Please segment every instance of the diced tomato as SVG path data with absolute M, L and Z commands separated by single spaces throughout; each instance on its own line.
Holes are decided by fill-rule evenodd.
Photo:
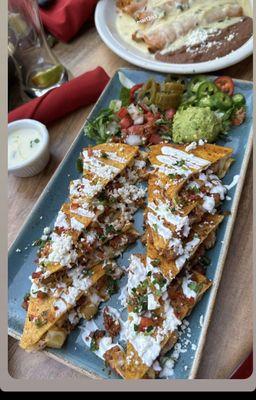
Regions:
M 87 153 L 89 157 L 93 156 L 93 151 L 91 147 L 88 147 Z
M 152 144 L 159 144 L 161 141 L 162 140 L 160 135 L 158 134 L 154 134 L 150 135 L 149 139 L 149 143 Z
M 172 108 L 168 109 L 165 113 L 165 115 L 168 120 L 172 120 L 176 112 L 176 109 Z
M 128 113 L 127 109 L 125 107 L 121 107 L 121 108 L 118 112 L 117 114 L 120 119 L 124 118 Z
M 129 127 L 127 132 L 129 136 L 130 134 L 134 135 L 138 135 L 142 136 L 144 133 L 144 125 L 133 125 Z
M 145 117 L 148 123 L 149 122 L 154 121 L 156 118 L 152 112 L 147 112 L 145 115 Z
M 214 82 L 217 87 L 224 93 L 230 95 L 228 96 L 232 96 L 234 92 L 234 81 L 228 76 L 221 76 L 214 81 Z
M 133 86 L 130 90 L 130 101 L 132 104 L 133 100 L 134 102 L 135 92 L 143 86 L 143 83 L 139 84 L 137 84 Z
M 72 204 L 71 202 L 70 208 L 73 210 L 75 210 L 79 208 L 79 203 L 77 203 L 73 202 Z
M 43 298 L 47 297 L 47 293 L 43 292 L 39 290 L 37 293 L 37 298 L 40 299 L 45 299 Z
M 40 271 L 38 272 L 33 272 L 32 275 L 32 279 L 35 279 L 39 278 L 42 274 L 42 272 Z
M 149 327 L 153 325 L 154 323 L 154 322 L 151 318 L 145 317 L 141 317 L 141 320 L 139 326 L 139 331 L 143 332 L 144 331 Z
M 234 116 L 232 120 L 232 125 L 237 126 L 241 125 L 244 121 L 246 116 L 246 111 L 244 107 L 242 107 L 236 111 Z
M 95 229 L 98 235 L 103 235 L 103 232 L 104 234 L 103 228 L 99 227 L 101 226 L 97 226 L 93 229 Z
M 133 121 L 129 115 L 127 115 L 121 119 L 120 124 L 121 129 L 126 129 L 130 127 L 133 123 Z

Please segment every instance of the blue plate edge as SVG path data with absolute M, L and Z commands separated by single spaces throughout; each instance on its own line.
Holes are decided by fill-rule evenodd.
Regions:
M 201 330 L 198 341 L 197 348 L 188 379 L 194 379 L 198 370 L 208 330 L 211 320 L 212 313 L 214 309 L 215 302 L 217 295 L 227 255 L 229 248 L 234 226 L 235 224 L 238 208 L 243 188 L 247 170 L 252 150 L 253 140 L 253 126 L 251 128 L 243 161 L 241 166 L 240 175 L 243 179 L 240 179 L 236 189 L 231 211 L 231 215 L 227 224 L 226 231 L 223 240 L 225 243 L 225 247 L 222 243 L 219 261 L 216 270 L 218 275 L 215 279 L 214 283 L 211 289 L 209 300 L 206 313 L 204 315 L 204 324 Z
M 193 379 L 195 376 L 198 368 L 204 345 L 208 328 L 210 321 L 223 269 L 230 242 L 242 190 L 250 157 L 252 147 L 253 129 L 251 128 L 248 139 L 240 172 L 241 178 L 235 192 L 232 208 L 232 215 L 228 222 L 224 239 L 227 244 L 225 247 L 225 252 L 223 252 L 224 245 L 221 249 L 220 258 L 216 269 L 218 272 L 218 282 L 215 281 L 214 289 L 212 288 L 209 300 L 209 304 L 205 316 L 204 326 L 201 331 L 199 338 L 197 350 L 192 364 L 189 379 Z M 14 250 L 15 246 L 29 223 L 31 218 L 43 200 L 54 183 L 58 175 L 62 170 L 68 157 L 74 148 L 81 135 L 83 135 L 83 128 L 87 119 L 89 119 L 93 113 L 95 108 L 104 96 L 109 87 L 119 71 L 150 72 L 144 70 L 133 68 L 118 68 L 104 89 L 102 93 L 83 123 L 79 132 L 70 146 L 66 154 L 49 181 L 39 197 L 31 211 L 24 222 L 18 234 L 10 246 L 8 254 L 9 254 Z M 76 364 L 71 362 L 65 355 L 58 356 L 54 354 L 49 350 L 43 350 L 48 355 L 88 376 L 93 375 L 95 378 L 104 379 L 101 375 L 96 374 L 88 369 L 83 367 L 81 368 Z M 20 339 L 20 334 L 13 329 L 9 327 L 8 334 L 16 339 Z M 234 79 L 235 82 L 242 82 L 250 85 L 253 89 L 253 83 L 249 81 Z M 214 75 L 205 74 L 213 79 Z M 158 72 L 160 76 L 165 74 Z M 226 236 L 228 240 L 226 242 Z

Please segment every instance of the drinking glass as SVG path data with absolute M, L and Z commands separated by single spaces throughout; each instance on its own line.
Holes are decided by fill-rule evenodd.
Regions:
M 68 74 L 66 70 L 49 48 L 45 36 L 39 13 L 38 5 L 36 0 L 8 0 L 8 29 L 9 43 L 14 47 L 13 56 L 15 62 L 22 88 L 29 97 L 39 97 L 51 89 L 59 86 L 68 80 Z

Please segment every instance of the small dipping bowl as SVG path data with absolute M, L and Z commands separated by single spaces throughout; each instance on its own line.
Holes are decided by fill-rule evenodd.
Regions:
M 28 177 L 33 176 L 39 173 L 44 169 L 48 162 L 50 157 L 49 146 L 49 134 L 46 126 L 39 122 L 35 120 L 31 119 L 23 119 L 12 122 L 8 124 L 8 171 L 14 175 L 20 177 Z M 22 160 L 17 160 L 17 163 L 12 163 L 12 165 L 9 164 L 9 152 L 11 152 L 11 145 L 10 136 L 14 134 L 14 132 L 20 131 L 19 136 L 21 142 L 22 140 L 22 135 L 24 135 L 24 141 L 28 140 L 27 141 L 29 153 L 28 157 Z M 26 131 L 27 129 L 27 133 L 32 133 L 32 130 L 37 132 L 37 136 L 35 140 L 29 140 L 29 138 L 25 138 Z M 13 151 L 14 156 L 15 158 L 15 149 Z

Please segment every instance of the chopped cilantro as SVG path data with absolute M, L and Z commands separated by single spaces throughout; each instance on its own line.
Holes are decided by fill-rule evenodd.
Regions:
M 146 330 L 147 333 L 153 332 L 151 331 L 155 328 L 154 327 L 153 325 L 149 326 L 148 326 Z
M 112 204 L 116 203 L 116 199 L 114 197 L 110 197 L 108 201 L 110 205 L 111 204 Z
M 83 171 L 83 161 L 81 157 L 79 157 L 76 162 L 76 167 L 78 172 L 82 173 Z
M 199 188 L 196 186 L 192 186 L 188 188 L 196 194 L 199 194 L 200 192 L 200 188 Z
M 87 269 L 85 267 L 82 271 L 82 275 L 85 277 L 87 277 L 92 276 L 93 272 L 91 269 Z
M 212 261 L 208 258 L 210 257 L 205 256 L 204 255 L 201 259 L 202 264 L 206 266 L 209 266 L 211 262 Z
M 37 328 L 39 328 L 46 324 L 47 322 L 47 321 L 42 319 L 39 317 L 35 319 L 34 322 Z
M 97 351 L 99 348 L 99 346 L 96 339 L 94 337 L 91 341 L 90 346 L 90 350 L 93 351 Z
M 118 292 L 118 282 L 115 280 L 110 276 L 108 276 L 108 287 L 107 292 L 108 290 L 108 295 L 111 296 L 116 293 Z
M 30 146 L 32 149 L 34 142 L 36 144 L 40 142 L 41 141 L 37 138 L 35 139 L 30 141 Z
M 122 87 L 120 91 L 119 99 L 122 101 L 122 106 L 124 106 L 124 107 L 129 105 L 130 103 L 130 90 L 128 88 Z
M 108 154 L 106 152 L 102 152 L 101 157 L 107 159 L 108 158 Z
M 158 228 L 157 224 L 153 224 L 153 228 L 156 233 L 158 232 Z
M 41 249 L 44 247 L 47 241 L 48 240 L 37 239 L 39 240 L 34 241 L 32 244 L 33 247 L 36 246 L 40 248 Z
M 115 231 L 115 229 L 113 225 L 110 225 L 106 227 L 105 232 L 107 234 L 116 232 Z
M 169 175 L 168 173 L 168 177 L 173 180 L 177 178 L 177 174 L 170 173 Z
M 194 282 L 190 282 L 188 285 L 188 287 L 196 293 L 198 294 L 202 288 L 203 285 L 193 281 Z
M 154 259 L 151 264 L 154 266 L 152 267 L 156 267 L 159 266 L 160 262 L 160 259 Z

